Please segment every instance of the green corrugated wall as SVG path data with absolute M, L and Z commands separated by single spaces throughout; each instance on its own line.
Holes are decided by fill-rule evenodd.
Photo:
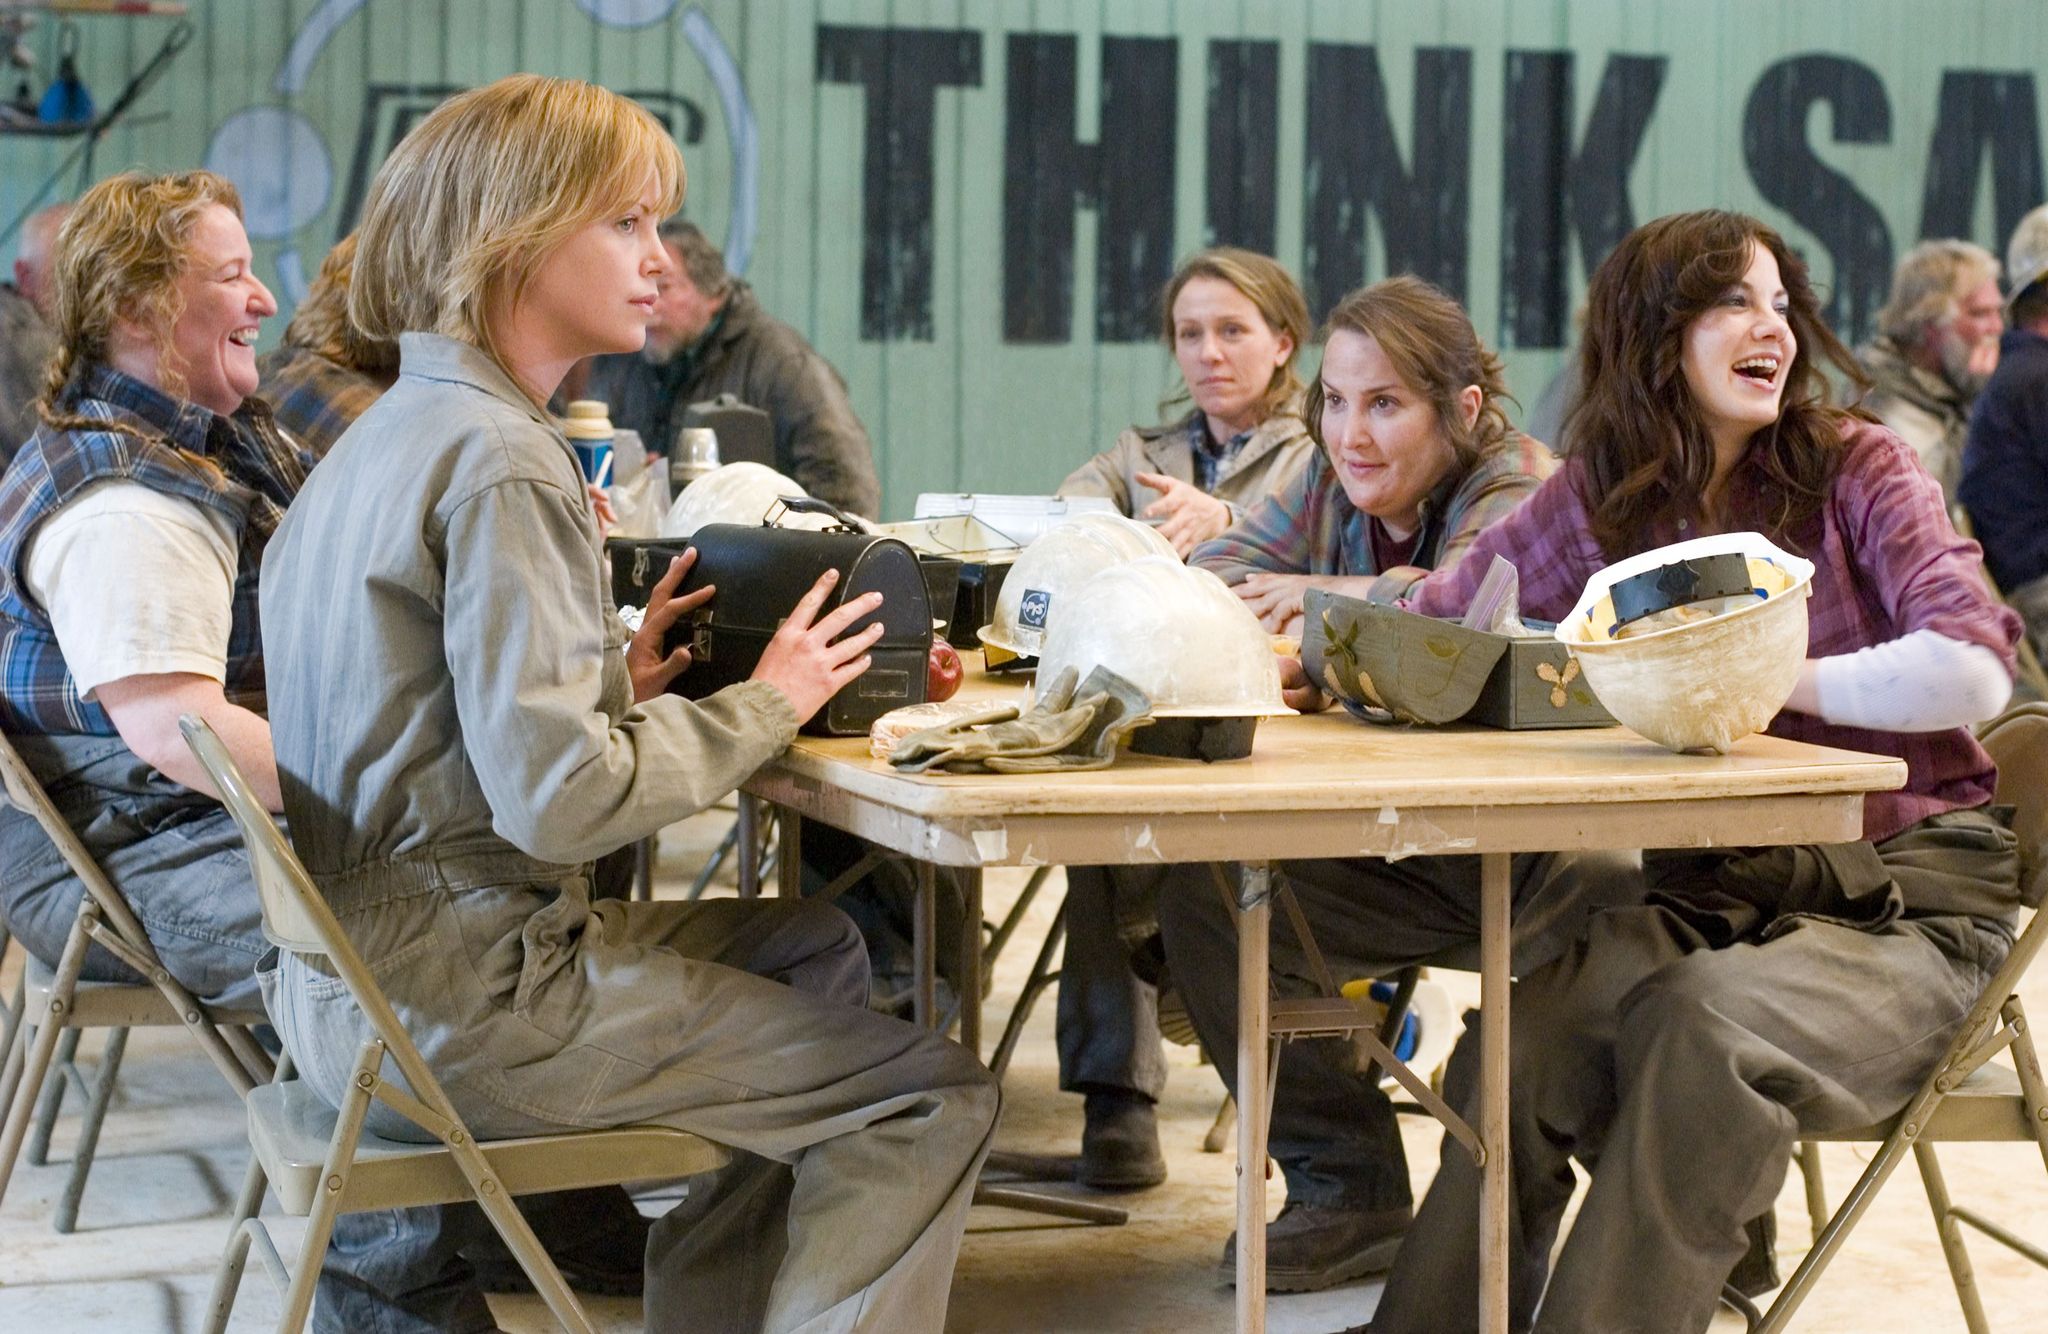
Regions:
M 262 272 L 289 297 L 335 237 L 358 165 L 371 169 L 394 129 L 445 90 L 521 70 L 580 76 L 657 99 L 680 131 L 698 113 L 687 211 L 749 255 L 745 271 L 769 307 L 802 328 L 841 370 L 875 439 L 892 517 L 922 489 L 1044 490 L 1128 422 L 1151 420 L 1175 376 L 1158 345 L 1102 339 L 1096 247 L 1109 215 L 1084 199 L 1072 215 L 1070 327 L 1005 337 L 1005 164 L 1047 109 L 1009 96 L 1019 37 L 1069 38 L 1073 75 L 1072 137 L 1085 146 L 1126 133 L 1100 117 L 1106 60 L 1166 58 L 1159 87 L 1118 86 L 1113 97 L 1170 97 L 1171 130 L 1122 142 L 1125 163 L 1171 165 L 1171 200 L 1137 201 L 1169 218 L 1172 255 L 1209 240 L 1210 104 L 1234 94 L 1211 74 L 1211 43 L 1268 43 L 1277 61 L 1269 212 L 1279 257 L 1302 265 L 1313 195 L 1332 165 L 1309 145 L 1338 127 L 1308 124 L 1311 66 L 1332 47 L 1370 45 L 1400 166 L 1417 143 L 1416 105 L 1468 116 L 1462 215 L 1412 214 L 1399 253 L 1452 247 L 1462 222 L 1464 297 L 1489 341 L 1516 342 L 1504 321 L 1504 206 L 1541 163 L 1509 159 L 1509 143 L 1530 144 L 1528 116 L 1508 114 L 1510 52 L 1570 53 L 1573 93 L 1558 118 L 1577 145 L 1613 57 L 1652 57 L 1662 71 L 1653 108 L 1623 176 L 1632 218 L 1715 203 L 1757 212 L 1787 231 L 1830 285 L 1849 234 L 1869 267 L 1919 236 L 1932 208 L 1996 250 L 2019 190 L 2039 190 L 2039 114 L 2030 79 L 2048 53 L 2048 7 L 2030 0 L 1491 0 L 1018 0 L 1012 3 L 868 0 L 197 0 L 194 40 L 96 150 L 95 171 L 221 164 L 245 184 Z M 83 77 L 104 106 L 170 31 L 164 19 L 78 18 Z M 869 89 L 904 89 L 930 74 L 904 66 L 844 82 L 848 59 L 922 60 L 941 45 L 948 66 L 931 77 L 929 125 L 867 116 Z M 0 137 L 0 218 L 11 218 L 78 141 Z M 1383 215 L 1338 209 L 1367 279 L 1386 272 Z M 1564 353 L 1538 345 L 1506 347 L 1512 386 L 1531 402 Z M 1803 62 L 1804 118 L 1752 107 L 1762 80 Z M 929 199 L 929 237 L 866 197 L 894 172 L 898 187 Z M 755 225 L 736 235 L 737 141 L 752 132 Z M 1415 88 L 1421 50 L 1462 70 L 1470 86 Z M 47 18 L 30 39 L 38 95 L 53 67 L 56 25 Z M 1968 124 L 1940 124 L 1945 89 L 1987 95 Z M 712 74 L 719 48 L 731 55 L 741 116 L 730 116 Z M 1327 87 L 1318 106 L 1369 124 L 1378 110 Z M 1584 286 L 1576 232 L 1564 233 L 1566 308 Z M 1951 148 L 1941 200 L 1926 191 L 1934 145 Z M 1778 183 L 1767 196 L 1752 161 L 1776 152 Z M 1785 143 L 1802 144 L 1821 170 L 1784 166 Z M 1827 193 L 1830 171 L 1868 206 Z M 1141 274 L 1159 259 L 1112 255 Z M 883 281 L 862 271 L 880 253 Z

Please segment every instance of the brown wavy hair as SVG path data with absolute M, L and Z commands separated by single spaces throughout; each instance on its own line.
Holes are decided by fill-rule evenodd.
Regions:
M 1275 369 L 1259 401 L 1260 421 L 1276 415 L 1295 412 L 1304 387 L 1296 366 L 1311 334 L 1311 319 L 1302 289 L 1286 268 L 1273 258 L 1238 247 L 1223 246 L 1206 249 L 1184 258 L 1162 291 L 1160 306 L 1160 334 L 1170 354 L 1176 347 L 1173 306 L 1182 290 L 1192 279 L 1205 277 L 1225 282 L 1249 299 L 1273 332 L 1291 337 L 1293 347 L 1288 358 Z M 1169 415 L 1178 404 L 1192 400 L 1186 383 L 1160 403 L 1162 415 Z
M 1507 391 L 1502 360 L 1484 345 L 1463 306 L 1439 288 L 1419 278 L 1401 274 L 1356 290 L 1341 299 L 1324 324 L 1321 340 L 1341 331 L 1369 336 L 1378 343 L 1401 382 L 1428 400 L 1436 412 L 1439 433 L 1452 447 L 1460 473 L 1508 437 L 1512 430 L 1502 404 L 1515 401 Z M 1310 436 L 1323 448 L 1321 392 L 1310 392 L 1305 417 Z M 1470 428 L 1465 424 L 1459 400 L 1463 390 L 1476 385 L 1483 393 L 1481 408 Z
M 304 300 L 299 303 L 282 337 L 282 346 L 304 348 L 365 375 L 387 381 L 394 379 L 399 367 L 399 350 L 395 341 L 371 338 L 348 319 L 349 293 L 357 249 L 357 235 L 353 231 L 334 246 L 324 258 Z
M 1838 463 L 1843 421 L 1852 414 L 1834 404 L 1820 361 L 1830 364 L 1852 385 L 1868 384 L 1849 351 L 1826 325 L 1805 264 L 1778 233 L 1755 218 L 1720 209 L 1660 217 L 1628 234 L 1591 278 L 1581 357 L 1581 395 L 1562 431 L 1569 455 L 1582 465 L 1580 486 L 1595 538 L 1611 559 L 1634 553 L 1650 530 L 1705 523 L 1704 500 L 1714 476 L 1713 444 L 1681 367 L 1686 333 L 1693 322 L 1742 281 L 1757 245 L 1776 258 L 1788 300 L 1787 318 L 1797 343 L 1775 423 L 1753 434 L 1738 467 L 1752 472 L 1763 508 L 1755 520 L 1776 540 L 1795 546 L 1792 535 L 1818 517 Z
M 115 324 L 124 321 L 138 327 L 159 350 L 168 348 L 185 305 L 177 283 L 189 260 L 191 236 L 204 209 L 217 204 L 242 217 L 239 193 L 227 179 L 207 170 L 153 176 L 130 171 L 100 181 L 79 199 L 58 232 L 51 267 L 50 315 L 56 347 L 45 367 L 36 410 L 52 429 L 114 430 L 142 437 L 134 428 L 118 422 L 84 419 L 66 411 L 67 388 L 85 366 L 108 361 Z M 175 397 L 184 398 L 187 386 L 174 366 L 161 367 L 162 390 Z

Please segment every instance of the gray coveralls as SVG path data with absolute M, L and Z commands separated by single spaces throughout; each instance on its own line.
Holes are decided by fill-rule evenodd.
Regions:
M 964 1048 L 858 1006 L 866 966 L 850 924 L 834 910 L 804 903 L 590 903 L 589 861 L 710 803 L 789 743 L 797 720 L 773 686 L 749 682 L 695 703 L 668 695 L 635 706 L 602 574 L 597 534 L 567 442 L 488 357 L 451 338 L 406 334 L 399 382 L 339 441 L 295 504 L 266 555 L 263 616 L 273 732 L 295 846 L 470 1126 L 484 1136 L 631 1123 L 671 1124 L 741 1150 L 733 1165 L 656 1225 L 647 1247 L 647 1326 L 655 1330 L 938 1331 L 976 1174 L 991 1139 L 999 1098 L 992 1076 Z M 367 1028 L 341 985 L 315 964 L 288 955 L 265 979 L 280 1030 L 312 1086 L 334 1100 Z M 403 1134 L 405 1123 L 384 1114 L 372 1128 Z

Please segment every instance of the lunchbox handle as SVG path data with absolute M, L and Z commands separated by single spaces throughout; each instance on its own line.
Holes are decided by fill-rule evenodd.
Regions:
M 823 514 L 835 520 L 834 532 L 862 533 L 868 531 L 864 521 L 847 513 L 829 501 L 820 498 L 807 496 L 786 496 L 778 498 L 776 507 L 771 507 L 764 519 L 764 526 L 778 527 L 783 513 Z

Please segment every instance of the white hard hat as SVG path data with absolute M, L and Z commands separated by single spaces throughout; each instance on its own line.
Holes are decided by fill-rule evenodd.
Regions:
M 1726 752 L 1737 740 L 1768 725 L 1790 695 L 1806 655 L 1808 639 L 1807 599 L 1814 567 L 1810 562 L 1785 552 L 1758 533 L 1746 532 L 1704 537 L 1652 550 L 1609 566 L 1592 577 L 1576 607 L 1554 632 L 1582 665 L 1587 684 L 1602 705 L 1624 725 L 1671 750 Z M 1708 568 L 1717 556 L 1737 559 L 1745 588 L 1732 592 L 1713 580 Z M 1663 601 L 1627 606 L 1630 581 L 1637 591 L 1650 584 L 1665 590 Z
M 1042 692 L 1070 666 L 1081 681 L 1097 666 L 1106 667 L 1141 689 L 1151 702 L 1154 717 L 1257 717 L 1292 713 L 1282 699 L 1278 665 L 1270 637 L 1247 606 L 1214 573 L 1186 566 L 1170 556 L 1149 556 L 1104 570 L 1073 592 L 1044 636 L 1036 683 Z
M 1012 658 L 1039 655 L 1055 605 L 1063 610 L 1066 600 L 1108 569 L 1144 557 L 1159 556 L 1178 561 L 1170 545 L 1155 529 L 1116 513 L 1091 512 L 1067 519 L 1039 536 L 1017 557 L 1001 586 L 991 624 L 977 631 L 982 644 Z
M 2040 205 L 2024 215 L 2013 231 L 2007 246 L 2005 271 L 2009 285 L 2007 299 L 2008 312 L 2013 301 L 2036 282 L 2048 277 L 2048 205 Z
M 753 526 L 761 525 L 779 500 L 785 497 L 804 497 L 807 493 L 794 481 L 771 468 L 755 462 L 734 462 L 714 469 L 688 484 L 673 502 L 660 528 L 661 538 L 688 538 L 707 523 L 726 523 Z M 825 515 L 790 513 L 778 519 L 778 526 L 821 530 L 832 525 L 833 520 Z

